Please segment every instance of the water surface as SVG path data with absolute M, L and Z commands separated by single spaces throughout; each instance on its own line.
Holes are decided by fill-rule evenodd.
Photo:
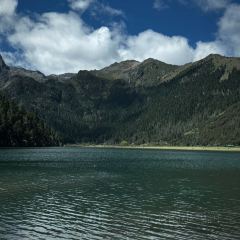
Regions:
M 240 239 L 240 153 L 196 152 L 147 150 L 67 148 L 43 148 L 41 149 L 0 149 L 0 239 L 129 239 Z

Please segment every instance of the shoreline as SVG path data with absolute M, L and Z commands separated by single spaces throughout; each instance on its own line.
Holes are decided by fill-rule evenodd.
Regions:
M 164 146 L 136 145 L 129 145 L 125 146 L 117 145 L 97 145 L 77 144 L 68 144 L 63 147 L 73 147 L 92 148 L 102 148 L 123 149 L 136 149 L 143 150 L 147 149 L 152 150 L 165 150 L 184 151 L 198 151 L 227 152 L 240 152 L 240 146 L 236 147 L 233 147 L 217 146 L 216 147 L 210 146 Z
M 82 148 L 87 148 L 108 149 L 118 149 L 147 150 L 151 150 L 180 151 L 197 151 L 201 152 L 205 151 L 212 152 L 233 152 L 240 153 L 240 146 L 231 147 L 223 146 L 171 146 L 167 146 L 147 145 L 125 145 L 127 146 L 121 145 L 113 145 L 95 144 L 97 145 L 89 144 L 67 144 L 62 146 L 46 147 L 0 147 L 0 151 L 2 149 L 29 149 L 50 148 L 65 148 L 69 147 Z

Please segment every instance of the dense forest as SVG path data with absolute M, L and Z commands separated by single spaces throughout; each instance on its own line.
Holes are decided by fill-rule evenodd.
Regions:
M 13 147 L 11 146 L 20 147 L 31 147 L 40 146 L 38 147 L 47 146 L 56 146 L 60 144 L 59 138 L 54 131 L 47 128 L 43 121 L 39 120 L 36 114 L 27 112 L 22 108 L 18 106 L 14 103 L 9 101 L 0 93 L 0 147 Z
M 153 59 L 149 59 L 141 63 L 134 61 L 128 61 L 117 63 L 98 71 L 80 71 L 76 74 L 53 75 L 45 76 L 38 72 L 28 71 L 24 69 L 9 67 L 4 64 L 0 72 L 0 88 L 8 99 L 14 99 L 19 106 L 23 106 L 27 111 L 36 113 L 35 118 L 39 117 L 43 122 L 38 122 L 42 127 L 43 137 L 47 131 L 54 144 L 57 136 L 48 128 L 54 129 L 65 143 L 79 143 L 134 144 L 183 145 L 240 145 L 240 59 L 223 57 L 219 55 L 211 55 L 200 61 L 182 66 L 169 65 Z M 43 145 L 41 140 L 34 145 Z

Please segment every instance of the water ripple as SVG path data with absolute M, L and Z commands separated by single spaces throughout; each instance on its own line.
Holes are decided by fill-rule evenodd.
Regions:
M 22 150 L 0 151 L 0 239 L 14 240 L 29 239 L 143 239 L 168 239 L 185 240 L 240 239 L 240 154 L 195 153 L 156 151 L 146 151 L 79 149 L 54 149 Z

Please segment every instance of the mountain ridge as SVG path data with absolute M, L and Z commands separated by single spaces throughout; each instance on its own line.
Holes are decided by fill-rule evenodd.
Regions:
M 179 66 L 167 64 L 154 59 L 148 59 L 140 63 L 134 60 L 125 61 L 113 64 L 101 70 L 87 71 L 82 70 L 75 74 L 50 75 L 46 76 L 40 72 L 24 70 L 6 66 L 2 63 L 4 69 L 0 74 L 0 89 L 7 98 L 14 101 L 19 105 L 36 114 L 42 120 L 59 134 L 65 143 L 104 143 L 115 144 L 125 140 L 130 144 L 147 144 L 192 145 L 240 145 L 240 132 L 233 130 L 233 126 L 238 126 L 238 112 L 240 101 L 240 59 L 224 57 L 219 55 L 210 55 L 199 61 Z

